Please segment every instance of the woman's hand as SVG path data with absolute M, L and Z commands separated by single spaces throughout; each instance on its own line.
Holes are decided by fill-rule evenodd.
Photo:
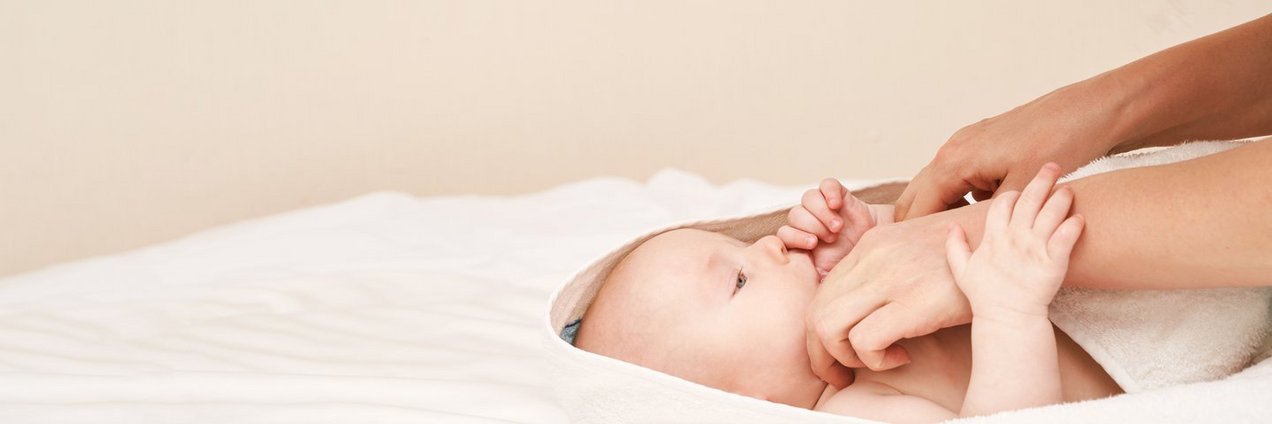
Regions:
M 1064 186 L 1052 194 L 1046 180 L 1035 179 L 1026 189 L 1028 197 L 1012 190 L 994 198 L 987 214 L 981 245 L 973 252 L 968 245 L 963 230 L 956 224 L 952 224 L 947 243 L 948 261 L 956 283 L 969 301 L 975 320 L 983 318 L 1007 323 L 1036 318 L 1046 320 L 1050 303 L 1061 285 L 1068 267 L 1070 253 L 1083 228 L 1081 215 L 1068 216 L 1073 200 L 1073 191 Z M 1048 163 L 1047 167 L 1054 170 L 1057 165 Z
M 1272 70 L 1272 17 L 1272 13 L 1241 25 L 1158 52 L 1121 67 L 1052 92 L 1022 106 L 958 130 L 940 149 L 934 159 L 915 177 L 895 205 L 897 222 L 943 210 L 970 191 L 979 200 L 996 191 L 1019 190 L 1042 163 L 1057 162 L 1066 173 L 1110 152 L 1115 153 L 1142 147 L 1175 145 L 1186 140 L 1228 140 L 1272 134 L 1272 84 L 1266 84 Z
M 879 226 L 865 233 L 854 249 L 825 277 L 809 307 L 806 317 L 807 349 L 813 370 L 819 377 L 837 387 L 842 387 L 852 382 L 851 368 L 867 367 L 873 370 L 887 370 L 909 363 L 908 353 L 894 342 L 901 339 L 923 336 L 941 329 L 971 322 L 972 313 L 969 302 L 955 283 L 946 259 L 946 243 L 949 226 L 952 222 L 965 229 L 970 246 L 977 246 L 990 203 L 986 202 L 901 222 Z M 1035 178 L 1035 183 L 1021 195 L 1022 199 L 1041 204 L 1060 175 L 1058 167 L 1045 167 Z
M 827 178 L 820 183 L 818 188 L 805 191 L 800 203 L 788 212 L 788 224 L 778 229 L 777 235 L 787 247 L 808 250 L 812 253 L 813 264 L 820 277 L 824 276 L 852 250 L 866 231 L 878 225 L 892 223 L 892 205 L 869 205 L 856 198 L 837 179 Z
M 955 204 L 970 191 L 977 200 L 987 199 L 992 193 L 1010 190 L 1021 190 L 1038 169 L 1046 162 L 1057 162 L 1064 172 L 1070 172 L 1108 153 L 1122 144 L 1119 117 L 1124 106 L 1119 100 L 1120 86 L 1113 75 L 1105 74 L 1062 88 L 1007 112 L 960 129 L 939 149 L 934 159 L 914 177 L 896 203 L 895 220 L 900 221 L 942 211 Z
M 942 328 L 971 322 L 971 312 L 965 297 L 954 283 L 944 257 L 944 242 L 949 223 L 945 219 L 948 212 L 875 228 L 864 234 L 858 244 L 822 281 L 806 315 L 806 345 L 813 371 L 824 381 L 841 388 L 851 383 L 853 377 L 849 368 L 891 369 L 909 362 L 908 352 L 893 343 L 900 339 L 925 335 Z M 955 210 L 963 211 L 980 204 Z

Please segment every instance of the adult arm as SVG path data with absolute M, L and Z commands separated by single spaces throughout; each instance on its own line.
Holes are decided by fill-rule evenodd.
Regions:
M 1056 90 L 1019 107 L 960 129 L 939 149 L 934 159 L 918 173 L 897 202 L 895 217 L 899 221 L 942 211 L 970 191 L 979 199 L 996 191 L 1019 190 L 1045 162 L 1055 162 L 1068 172 L 1100 156 L 1147 146 L 1172 145 L 1187 140 L 1220 140 L 1272 134 L 1272 40 L 1272 14 L 1247 23 L 1154 54 L 1083 81 Z
M 1101 288 L 1195 288 L 1272 285 L 1272 149 L 1272 140 L 1253 143 L 1213 155 L 1167 165 L 1121 170 L 1077 180 L 1068 184 L 1075 196 L 1073 213 L 1086 217 L 1086 230 L 1074 248 L 1064 285 Z M 970 323 L 970 306 L 954 283 L 943 253 L 946 230 L 950 222 L 958 223 L 967 234 L 970 246 L 978 247 L 988 202 L 878 227 L 864 234 L 854 250 L 826 276 L 808 310 L 809 353 L 815 373 L 838 387 L 851 382 L 851 372 L 843 367 L 867 367 L 878 370 L 894 368 L 910 360 L 902 348 L 893 345 L 897 340 L 929 334 L 941 328 Z M 1050 193 L 1025 191 L 1020 196 L 1044 198 Z
M 1123 99 L 1121 120 L 1113 129 L 1113 153 L 1145 147 L 1173 145 L 1188 140 L 1225 140 L 1272 134 L 1272 13 L 1253 21 L 1161 51 L 1111 71 L 1110 76 L 1119 80 L 1118 96 Z
M 1066 280 L 1066 286 L 1130 289 L 1203 288 L 1225 286 L 1272 286 L 1272 138 L 1200 158 L 1167 165 L 1127 169 L 1076 180 L 1069 185 L 1075 192 L 1075 212 L 1087 217 L 1086 233 L 1076 246 Z

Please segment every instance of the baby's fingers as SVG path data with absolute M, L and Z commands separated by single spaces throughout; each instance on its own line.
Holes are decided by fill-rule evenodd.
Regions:
M 1064 258 L 1066 264 L 1069 256 L 1072 250 L 1084 228 L 1085 220 L 1082 215 L 1075 215 L 1065 220 L 1057 229 L 1048 242 L 1047 248 L 1048 256 L 1054 259 Z
M 953 275 L 957 281 L 963 274 L 963 270 L 972 253 L 967 241 L 965 233 L 959 225 L 951 223 L 949 226 L 949 233 L 946 244 L 947 260 Z
M 789 225 L 784 225 L 777 230 L 776 236 L 789 248 L 811 250 L 815 248 L 817 244 L 817 237 L 807 232 L 799 230 Z
M 827 206 L 832 210 L 839 210 L 844 204 L 843 200 L 847 190 L 839 181 L 833 178 L 826 178 L 819 184 L 819 189 L 826 202 Z
M 815 235 L 824 242 L 831 243 L 835 241 L 836 236 L 815 214 L 803 205 L 793 207 L 790 211 L 789 210 L 787 224 L 796 229 Z
M 1060 175 L 1060 167 L 1054 163 L 1047 163 L 1040 170 L 1032 181 L 1025 187 L 1016 203 L 1012 216 L 1012 226 L 1018 228 L 1029 228 L 1034 222 L 1043 204 L 1051 195 L 1054 186 Z
M 1051 236 L 1068 215 L 1073 201 L 1073 193 L 1071 189 L 1067 187 L 1061 187 L 1049 198 L 1038 215 L 1036 220 L 1033 224 L 1034 234 L 1039 237 L 1044 238 Z
M 841 219 L 835 209 L 830 206 L 829 201 L 824 195 L 822 189 L 810 189 L 805 192 L 801 201 L 801 205 L 817 219 L 823 227 L 827 229 L 832 234 L 836 233 L 841 229 L 843 224 Z M 839 202 L 842 203 L 842 198 L 841 196 Z
M 1005 231 L 1011 218 L 1012 211 L 1021 192 L 1013 191 L 1007 191 L 994 198 L 986 215 L 983 240 L 995 238 L 1000 234 Z

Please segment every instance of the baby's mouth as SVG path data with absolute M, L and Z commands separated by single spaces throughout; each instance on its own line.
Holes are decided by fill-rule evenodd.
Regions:
M 816 277 L 816 282 L 820 283 L 824 276 L 824 274 L 815 268 L 811 251 L 800 249 L 790 249 L 788 252 L 788 258 L 792 258 L 797 256 L 802 258 L 800 260 L 807 264 L 807 268 L 809 268 Z

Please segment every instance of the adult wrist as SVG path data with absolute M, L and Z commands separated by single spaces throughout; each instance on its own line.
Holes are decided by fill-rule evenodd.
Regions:
M 1151 84 L 1144 74 L 1136 69 L 1135 64 L 1130 64 L 1098 75 L 1080 83 L 1081 95 L 1089 96 L 1091 106 L 1102 119 L 1092 127 L 1094 133 L 1086 135 L 1095 138 L 1095 142 L 1101 146 L 1105 154 L 1112 154 L 1132 150 L 1139 148 L 1139 141 L 1155 131 L 1144 125 L 1149 121 L 1147 115 L 1153 108 L 1147 104 L 1147 93 Z

